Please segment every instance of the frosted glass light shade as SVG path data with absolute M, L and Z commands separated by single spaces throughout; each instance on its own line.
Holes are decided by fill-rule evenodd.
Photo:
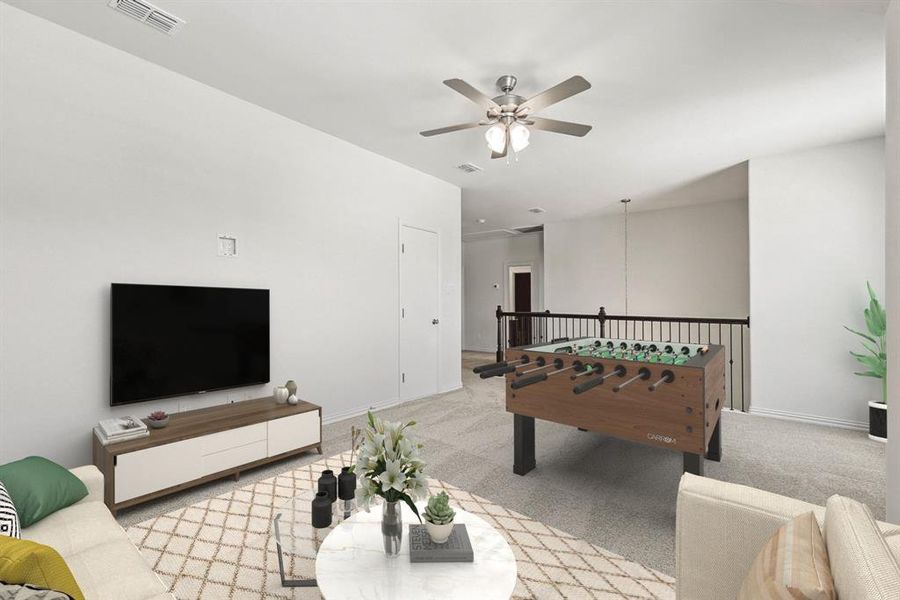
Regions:
M 516 122 L 509 127 L 510 143 L 514 152 L 518 153 L 529 145 L 530 132 L 528 128 L 520 123 Z
M 485 134 L 485 138 L 490 149 L 494 152 L 499 154 L 504 152 L 506 145 L 506 127 L 500 123 L 496 123 L 487 130 Z

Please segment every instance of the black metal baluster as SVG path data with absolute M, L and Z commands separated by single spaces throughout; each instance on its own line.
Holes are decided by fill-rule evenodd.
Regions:
M 729 324 L 729 364 L 730 386 L 730 405 L 733 409 L 733 396 L 734 392 L 733 375 L 733 365 L 734 361 L 733 354 L 733 324 Z
M 745 383 L 744 368 L 744 345 L 743 336 L 744 328 L 741 324 L 740 329 L 741 333 L 740 337 L 741 351 L 741 411 L 746 413 L 745 402 L 745 388 L 744 381 Z

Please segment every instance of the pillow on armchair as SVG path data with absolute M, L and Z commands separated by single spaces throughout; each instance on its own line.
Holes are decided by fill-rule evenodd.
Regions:
M 799 515 L 779 528 L 758 554 L 739 592 L 738 600 L 781 600 L 785 598 L 800 600 L 836 600 L 835 585 L 830 571 L 826 544 L 814 514 L 812 511 Z
M 65 468 L 45 458 L 34 456 L 0 466 L 0 481 L 5 487 L 18 514 L 19 526 L 26 528 L 55 512 L 77 502 L 88 495 L 88 490 L 81 480 Z

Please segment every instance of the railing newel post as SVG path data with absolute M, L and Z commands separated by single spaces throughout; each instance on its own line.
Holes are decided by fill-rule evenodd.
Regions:
M 502 324 L 503 313 L 501 305 L 497 305 L 495 314 L 497 321 L 497 340 L 496 361 L 500 363 L 503 359 L 504 350 L 502 340 Z

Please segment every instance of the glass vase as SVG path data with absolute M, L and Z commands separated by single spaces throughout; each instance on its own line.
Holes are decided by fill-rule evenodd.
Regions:
M 403 529 L 402 518 L 401 501 L 396 501 L 392 502 L 384 501 L 382 505 L 382 529 L 384 549 L 387 557 L 395 557 L 399 554 L 402 540 L 402 535 Z

